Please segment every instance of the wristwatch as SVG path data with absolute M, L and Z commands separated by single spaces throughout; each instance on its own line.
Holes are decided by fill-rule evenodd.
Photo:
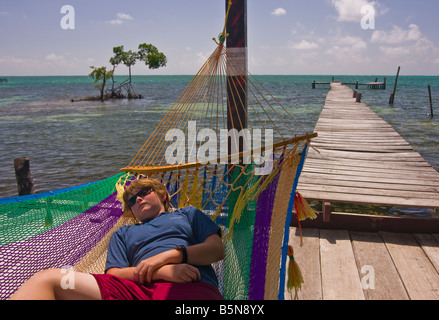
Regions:
M 183 257 L 181 263 L 183 264 L 187 263 L 187 251 L 185 246 L 176 246 L 175 249 L 181 252 Z

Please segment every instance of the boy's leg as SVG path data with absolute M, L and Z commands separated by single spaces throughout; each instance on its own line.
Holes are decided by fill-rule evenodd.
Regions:
M 69 270 L 57 269 L 51 269 L 39 272 L 36 274 L 25 283 L 11 296 L 10 300 L 70 300 L 101 300 L 101 292 L 95 279 L 92 275 Z

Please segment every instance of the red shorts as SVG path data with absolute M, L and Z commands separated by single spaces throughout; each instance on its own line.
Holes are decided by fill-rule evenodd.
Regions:
M 223 298 L 217 288 L 204 282 L 182 283 L 158 282 L 142 285 L 132 280 L 128 280 L 107 274 L 93 274 L 99 286 L 103 300 L 222 300 Z

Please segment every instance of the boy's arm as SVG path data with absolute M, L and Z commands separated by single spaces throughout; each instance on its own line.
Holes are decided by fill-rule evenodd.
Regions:
M 162 280 L 172 282 L 181 282 L 185 283 L 190 282 L 199 281 L 201 277 L 199 271 L 196 267 L 186 264 L 173 264 L 163 266 L 156 271 L 152 277 L 152 281 Z M 132 280 L 137 280 L 134 277 L 135 267 L 129 267 L 127 268 L 112 268 L 108 269 L 106 273 L 122 278 Z
M 107 273 L 127 279 L 132 279 L 140 283 L 149 283 L 157 279 L 154 278 L 162 274 L 157 272 L 164 266 L 176 264 L 181 264 L 183 257 L 182 253 L 176 249 L 172 249 L 164 252 L 140 262 L 137 267 L 132 267 L 120 269 L 114 268 L 109 269 Z M 199 244 L 187 247 L 187 264 L 190 265 L 205 266 L 224 259 L 225 252 L 223 243 L 219 235 L 215 233 L 206 238 L 204 242 Z
M 223 259 L 225 254 L 224 246 L 220 237 L 217 233 L 215 233 L 206 238 L 204 242 L 186 248 L 187 252 L 187 265 L 206 266 Z M 151 282 L 156 271 L 163 266 L 170 264 L 181 264 L 183 259 L 183 254 L 179 250 L 173 249 L 159 254 L 144 260 L 139 263 L 134 272 L 134 279 L 140 283 L 147 282 L 147 283 Z

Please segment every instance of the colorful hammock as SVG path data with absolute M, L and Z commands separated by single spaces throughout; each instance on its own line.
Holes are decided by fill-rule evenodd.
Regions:
M 215 266 L 224 298 L 230 300 L 284 299 L 290 221 L 295 210 L 299 220 L 316 217 L 296 189 L 310 141 L 316 134 L 306 134 L 289 111 L 281 105 L 258 81 L 239 66 L 235 54 L 223 46 L 226 35 L 224 30 L 213 53 L 194 78 L 127 167 L 122 169 L 122 173 L 102 181 L 70 189 L 32 196 L 0 200 L 0 299 L 6 299 L 25 281 L 38 271 L 51 268 L 65 268 L 83 272 L 104 273 L 107 244 L 113 232 L 124 225 L 133 223 L 132 218 L 123 214 L 119 198 L 122 191 L 134 178 L 157 178 L 166 185 L 174 207 L 195 206 L 208 215 L 223 228 L 226 258 Z M 213 132 L 222 137 L 215 144 Z M 238 106 L 245 106 L 242 112 L 235 112 Z M 230 147 L 234 141 L 237 145 L 233 152 Z M 304 133 L 297 136 L 297 130 Z

